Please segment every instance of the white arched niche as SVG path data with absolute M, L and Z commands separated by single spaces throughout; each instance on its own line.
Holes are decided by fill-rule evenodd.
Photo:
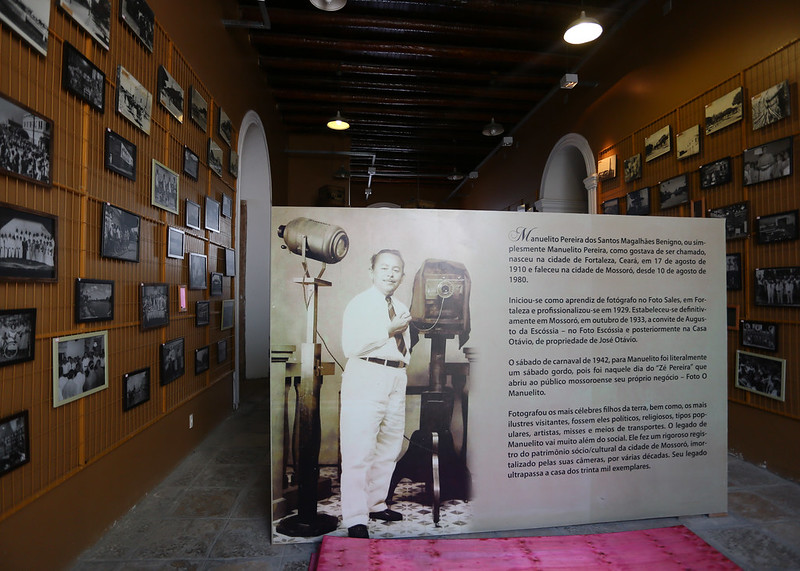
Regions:
M 596 164 L 593 154 L 586 139 L 580 135 L 571 133 L 562 137 L 551 151 L 544 169 L 539 197 L 535 204 L 538 212 L 596 213 L 596 189 L 597 185 Z

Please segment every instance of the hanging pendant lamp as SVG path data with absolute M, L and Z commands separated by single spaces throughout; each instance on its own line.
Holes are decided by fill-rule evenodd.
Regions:
M 330 119 L 327 123 L 327 127 L 333 130 L 341 131 L 349 129 L 350 125 L 341 115 L 340 111 L 337 111 L 336 115 Z
M 586 16 L 585 11 L 581 11 L 581 15 L 578 19 L 571 23 L 569 27 L 565 32 L 563 38 L 568 43 L 576 45 L 587 43 L 596 39 L 603 33 L 603 28 L 597 20 Z
M 493 117 L 490 122 L 483 127 L 482 134 L 485 136 L 498 136 L 504 132 L 504 128 L 502 124 L 496 122 Z
M 336 11 L 344 7 L 346 3 L 346 0 L 310 0 L 311 3 L 317 8 L 324 11 Z

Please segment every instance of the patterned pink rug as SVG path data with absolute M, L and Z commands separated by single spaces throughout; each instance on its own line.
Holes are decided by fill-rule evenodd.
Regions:
M 480 539 L 352 539 L 341 537 L 325 536 L 318 554 L 311 564 L 310 570 L 325 571 L 345 569 L 349 571 L 374 570 L 408 571 L 415 570 L 512 570 L 585 570 L 589 569 L 658 571 L 665 570 L 717 570 L 740 569 L 736 565 L 684 526 L 635 531 L 584 535 Z

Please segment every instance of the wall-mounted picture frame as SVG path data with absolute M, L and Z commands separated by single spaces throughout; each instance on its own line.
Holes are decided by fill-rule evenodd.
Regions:
M 755 270 L 755 304 L 763 306 L 786 307 L 800 307 L 800 287 L 796 287 L 800 280 L 800 266 L 789 266 L 786 267 L 759 268 Z
M 203 132 L 207 132 L 208 114 L 208 105 L 204 97 L 192 86 L 190 89 L 190 101 L 189 114 L 191 119 Z
M 705 106 L 705 134 L 709 135 L 727 127 L 739 121 L 743 118 L 743 87 L 738 87 L 733 90 L 718 98 Z
M 41 186 L 50 187 L 52 183 L 52 144 L 53 124 L 51 120 L 28 107 L 4 95 L 0 95 L 0 136 L 3 140 L 5 149 L 0 155 L 0 173 L 24 180 Z M 18 133 L 19 125 L 23 126 L 24 136 Z
M 140 283 L 140 307 L 141 325 L 142 329 L 150 329 L 158 327 L 163 327 L 169 324 L 169 284 L 165 283 Z
M 642 175 L 642 169 L 641 154 L 638 153 L 624 160 L 624 182 L 630 182 L 640 179 Z
M 67 91 L 81 100 L 87 103 L 96 110 L 103 114 L 105 107 L 105 74 L 69 42 L 64 42 L 63 46 L 62 69 L 62 87 Z
M 626 215 L 650 215 L 650 187 L 645 187 L 632 191 L 626 195 Z
M 140 225 L 141 221 L 139 215 L 104 202 L 102 210 L 102 217 L 100 255 L 103 257 L 134 262 L 139 262 Z
M 148 50 L 152 53 L 154 48 L 154 13 L 145 0 L 120 0 L 120 18 Z
M 183 173 L 193 180 L 197 181 L 199 176 L 199 156 L 191 150 L 188 146 L 184 146 L 183 159 Z
M 46 56 L 48 51 L 49 26 L 51 6 L 52 2 L 48 0 L 18 0 L 14 2 L 0 2 L 0 21 L 4 22 L 30 45 L 42 55 Z
M 233 125 L 228 115 L 221 107 L 217 107 L 217 133 L 224 142 L 231 148 L 233 137 Z
M 749 203 L 745 201 L 708 210 L 708 218 L 725 218 L 725 228 L 726 240 L 745 238 L 749 235 Z
M 195 312 L 195 326 L 208 326 L 210 323 L 210 302 L 207 300 L 202 300 L 200 301 L 196 301 Z
M 185 204 L 185 225 L 189 228 L 198 230 L 202 230 L 201 221 L 201 205 L 189 199 L 186 199 Z
M 179 214 L 179 174 L 155 159 L 152 159 L 151 194 L 151 204 L 175 214 Z
M 230 277 L 235 276 L 235 250 L 228 248 L 224 248 L 224 275 Z
M 671 126 L 667 125 L 645 138 L 645 161 L 648 162 L 671 152 Z
M 0 367 L 35 360 L 36 308 L 25 308 L 23 309 L 0 309 Z
M 237 152 L 230 148 L 228 167 L 228 171 L 234 178 L 238 178 L 239 157 Z
M 659 183 L 659 187 L 660 207 L 662 210 L 678 206 L 689 202 L 689 186 L 687 174 L 681 174 Z
M 207 345 L 203 347 L 195 349 L 195 359 L 194 361 L 195 375 L 201 374 L 207 371 L 210 366 L 210 347 Z
M 122 379 L 123 389 L 123 411 L 128 411 L 150 400 L 151 382 L 151 370 L 149 366 L 141 369 L 124 374 Z
M 219 364 L 223 363 L 227 360 L 228 356 L 228 342 L 227 338 L 217 341 L 217 363 Z
M 152 94 L 123 66 L 119 64 L 117 75 L 116 108 L 119 113 L 146 134 L 150 135 L 152 111 Z
M 705 217 L 705 211 L 706 213 L 705 204 L 705 198 L 701 198 L 691 201 L 691 216 L 694 217 L 701 218 Z
M 777 351 L 778 347 L 778 331 L 779 327 L 777 323 L 753 320 L 741 320 L 741 344 L 742 346 L 772 351 Z
M 731 163 L 731 157 L 724 157 L 699 167 L 700 179 L 700 188 L 705 190 L 711 188 L 730 182 L 732 174 Z
M 0 258 L 0 280 L 25 280 L 49 282 L 57 282 L 58 258 L 58 222 L 55 216 L 0 202 L 0 236 L 4 243 L 5 255 Z
M 75 319 L 76 323 L 108 321 L 114 319 L 114 280 L 75 278 Z
M 218 297 L 222 296 L 223 292 L 223 277 L 222 273 L 214 272 L 210 272 L 210 282 L 209 295 L 213 297 Z
M 0 419 L 0 442 L 4 443 L 0 448 L 0 477 L 28 463 L 30 458 L 29 412 L 25 410 Z
M 179 337 L 168 341 L 160 345 L 160 385 L 164 386 L 171 383 L 185 374 L 185 338 Z
M 108 370 L 106 361 L 108 353 L 108 331 L 97 331 L 54 338 L 52 351 L 53 391 L 53 407 L 55 408 L 108 388 Z
M 209 168 L 220 177 L 222 177 L 223 169 L 223 156 L 222 149 L 213 139 L 209 138 L 208 143 L 208 155 L 207 159 Z
M 700 126 L 697 124 L 677 134 L 675 139 L 676 145 L 676 156 L 678 160 L 683 160 L 700 153 L 701 140 L 700 135 Z
M 791 115 L 791 102 L 790 87 L 787 79 L 782 82 L 774 85 L 751 98 L 752 124 L 753 130 L 757 130 L 784 119 Z
M 739 323 L 739 306 L 727 306 L 726 319 L 727 317 L 727 330 L 737 330 Z
M 189 290 L 198 290 L 207 289 L 207 256 L 203 254 L 189 252 Z
M 742 183 L 746 186 L 790 176 L 793 170 L 793 149 L 792 136 L 777 140 L 744 150 L 743 155 L 744 173 Z
M 601 181 L 616 178 L 617 172 L 617 155 L 615 154 L 603 158 L 598 161 L 597 173 L 598 179 Z
M 222 300 L 220 323 L 220 330 L 226 330 L 233 327 L 235 306 L 233 299 Z
M 177 287 L 177 303 L 179 313 L 184 313 L 188 312 L 188 286 L 185 284 L 179 284 Z
M 221 203 L 221 214 L 223 217 L 230 218 L 232 217 L 233 201 L 231 197 L 227 194 L 223 192 Z
M 615 215 L 620 214 L 620 202 L 619 198 L 614 198 L 604 201 L 601 205 L 601 210 L 602 214 L 610 214 Z
M 220 232 L 220 202 L 206 195 L 205 200 L 205 229 L 215 232 Z
M 106 127 L 105 138 L 105 153 L 104 160 L 105 168 L 124 177 L 134 181 L 136 180 L 137 154 L 137 149 L 136 145 L 110 129 Z
M 173 227 L 167 227 L 167 258 L 184 259 L 185 255 L 185 234 L 183 231 Z
M 110 43 L 111 11 L 112 13 L 110 0 L 96 0 L 91 3 L 91 9 L 85 0 L 60 0 L 60 7 L 68 14 L 95 40 L 106 50 L 109 50 Z
M 728 253 L 726 256 L 726 289 L 730 291 L 742 290 L 742 259 L 740 253 Z
M 169 73 L 164 66 L 159 66 L 158 70 L 157 87 L 157 95 L 159 103 L 179 122 L 182 123 L 184 116 L 184 90 L 178 83 Z
M 765 355 L 758 354 L 745 351 L 737 350 L 736 355 L 736 374 L 735 387 L 781 401 L 785 401 L 785 380 L 786 360 Z
M 800 237 L 798 230 L 798 210 L 793 210 L 756 217 L 755 222 L 756 237 L 759 244 L 765 244 L 796 240 Z

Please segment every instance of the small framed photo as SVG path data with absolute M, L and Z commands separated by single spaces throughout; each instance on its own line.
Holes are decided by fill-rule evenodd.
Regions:
M 152 102 L 152 94 L 126 69 L 121 65 L 119 65 L 116 97 L 117 111 L 142 131 L 149 135 L 151 128 Z
M 208 300 L 196 301 L 196 326 L 206 326 L 210 324 L 210 303 Z
M 182 337 L 170 340 L 160 345 L 160 385 L 163 386 L 172 382 L 185 374 L 185 339 Z
M 746 238 L 749 234 L 749 202 L 742 202 L 708 210 L 708 217 L 713 218 L 725 218 L 726 240 L 741 238 Z
M 213 139 L 209 138 L 208 143 L 208 167 L 220 177 L 222 177 L 223 169 L 223 154 L 221 148 Z
M 762 268 L 755 270 L 755 301 L 756 305 L 787 307 L 800 307 L 800 271 L 800 267 L 784 267 Z
M 688 158 L 694 155 L 699 154 L 700 150 L 700 126 L 697 124 L 676 135 L 676 151 L 677 159 L 680 160 Z
M 736 357 L 736 376 L 735 387 L 781 401 L 785 401 L 785 378 L 786 360 L 759 354 L 737 350 Z
M 217 132 L 221 139 L 231 148 L 233 137 L 233 126 L 231 121 L 226 112 L 220 107 L 218 107 L 217 120 Z
M 110 38 L 111 5 L 110 0 L 97 0 L 91 4 L 92 8 L 87 8 L 88 4 L 83 0 L 60 0 L 60 7 L 68 14 L 96 40 L 105 50 L 109 50 Z
M 222 363 L 226 361 L 228 357 L 228 342 L 227 338 L 217 341 L 217 362 L 218 364 Z
M 53 338 L 53 361 L 52 365 L 53 377 L 53 408 L 57 407 L 108 388 L 108 373 L 106 364 L 108 331 L 100 331 Z
M 210 277 L 210 290 L 209 295 L 213 297 L 217 297 L 222 296 L 223 290 L 223 277 L 221 273 L 215 272 L 211 272 Z
M 103 219 L 102 223 L 100 255 L 104 257 L 127 261 L 138 262 L 139 256 L 140 216 L 104 202 L 102 212 Z
M 53 125 L 51 120 L 23 105 L 0 94 L 0 135 L 3 139 L 3 151 L 0 155 L 0 172 L 35 184 L 50 187 L 52 183 L 52 147 Z M 23 136 L 13 136 L 13 126 L 31 125 L 30 131 Z
M 30 45 L 40 53 L 46 57 L 48 50 L 49 27 L 51 6 L 52 2 L 40 0 L 20 0 L 18 4 L 26 9 L 21 9 L 10 2 L 4 2 L 0 4 L 0 20 L 6 24 L 17 33 Z
M 614 198 L 604 201 L 602 204 L 602 214 L 620 214 L 620 202 L 619 198 Z
M 229 155 L 228 171 L 234 178 L 238 178 L 238 174 L 239 158 L 238 153 L 231 148 Z
M 741 325 L 741 344 L 746 347 L 749 347 L 771 351 L 777 351 L 778 345 L 778 323 L 750 320 L 742 320 Z
M 699 198 L 691 201 L 691 216 L 694 217 L 701 218 L 705 216 L 705 198 Z
M 792 174 L 793 167 L 792 162 L 792 137 L 786 137 L 766 144 L 744 150 L 743 154 L 744 170 L 744 182 L 745 186 L 789 176 Z
M 791 105 L 790 88 L 788 80 L 784 81 L 771 87 L 751 98 L 752 120 L 753 130 L 757 130 L 769 125 L 777 122 L 791 115 Z
M 105 83 L 106 77 L 104 73 L 70 43 L 64 41 L 63 48 L 62 75 L 62 87 L 69 92 L 87 103 L 102 114 L 105 107 Z
M 626 195 L 626 215 L 650 215 L 650 190 L 648 186 L 631 192 Z
M 184 91 L 178 83 L 169 73 L 164 66 L 159 66 L 158 70 L 157 89 L 158 102 L 177 120 L 182 124 L 184 115 Z
M 739 323 L 739 306 L 727 306 L 727 311 L 726 315 L 727 321 L 727 330 L 737 330 Z
M 177 286 L 177 290 L 178 312 L 183 313 L 188 312 L 188 288 L 186 284 L 181 284 Z
M 36 317 L 36 308 L 27 308 L 25 309 L 0 309 L 0 350 L 0 367 L 33 360 L 35 351 Z
M 0 419 L 0 435 L 3 445 L 0 449 L 0 476 L 19 468 L 30 461 L 29 412 L 26 410 Z
M 704 165 L 699 168 L 700 176 L 700 189 L 707 189 L 727 183 L 731 181 L 731 157 L 725 157 Z
M 616 178 L 617 170 L 617 155 L 615 154 L 599 160 L 598 165 L 598 179 L 602 181 Z
M 221 214 L 223 217 L 232 218 L 233 201 L 231 197 L 227 194 L 223 193 L 222 197 L 221 206 Z
M 178 206 L 179 202 L 179 177 L 178 173 L 170 169 L 155 159 L 152 159 L 151 200 L 151 204 L 175 214 L 179 214 L 179 210 Z
M 224 263 L 224 276 L 235 276 L 235 250 L 229 248 L 225 248 L 224 253 L 225 258 Z
M 631 182 L 640 179 L 642 175 L 642 171 L 641 154 L 638 153 L 624 160 L 624 182 Z
M 765 244 L 777 242 L 790 241 L 798 239 L 798 210 L 794 210 L 784 212 L 756 217 L 755 223 L 757 240 L 759 244 Z
M 234 319 L 234 312 L 235 308 L 233 298 L 228 300 L 222 300 L 221 317 L 221 322 L 220 329 L 225 330 L 229 329 L 233 327 Z
M 207 289 L 207 256 L 199 253 L 189 253 L 189 290 L 198 290 Z
M 77 278 L 75 282 L 75 322 L 94 322 L 114 320 L 114 281 L 93 279 Z
M 742 87 L 738 87 L 709 104 L 705 106 L 705 130 L 707 136 L 735 123 L 739 121 L 743 118 L 743 91 Z
M 0 203 L 0 235 L 3 239 L 4 254 L 0 259 L 0 280 L 29 280 L 49 282 L 57 282 L 57 259 L 58 247 L 57 218 L 48 214 Z
M 202 230 L 201 223 L 201 208 L 200 204 L 196 203 L 189 199 L 186 199 L 185 204 L 185 210 L 186 218 L 185 222 L 186 226 L 193 229 Z
M 645 138 L 645 161 L 648 162 L 654 159 L 669 153 L 671 150 L 671 126 L 667 125 L 649 136 Z
M 742 290 L 742 270 L 741 253 L 728 253 L 726 256 L 726 289 L 730 291 Z
M 200 93 L 192 86 L 190 89 L 190 117 L 193 122 L 201 128 L 203 132 L 207 132 L 208 114 L 208 106 L 206 101 Z
M 134 181 L 136 180 L 136 170 L 137 150 L 136 145 L 121 136 L 107 127 L 105 135 L 105 168 Z
M 195 375 L 198 375 L 208 370 L 210 365 L 210 348 L 208 345 L 200 348 L 195 349 L 195 359 L 194 363 L 195 371 Z
M 184 251 L 185 233 L 177 228 L 169 227 L 167 229 L 168 234 L 167 241 L 167 257 L 179 259 L 184 259 Z
M 215 232 L 220 232 L 220 202 L 217 201 L 206 195 L 205 200 L 205 229 Z
M 128 411 L 150 400 L 151 374 L 151 370 L 149 366 L 123 375 L 123 411 Z
M 659 185 L 660 207 L 662 210 L 684 204 L 689 202 L 689 191 L 688 178 L 686 174 L 682 174 L 662 182 Z
M 140 286 L 140 297 L 141 323 L 142 329 L 148 329 L 165 326 L 169 324 L 169 284 L 165 283 L 142 283 Z
M 183 173 L 193 180 L 198 180 L 199 172 L 199 156 L 192 151 L 188 146 L 184 146 L 183 161 Z
M 153 52 L 154 28 L 154 13 L 145 0 L 121 0 L 120 5 L 120 18 L 151 53 Z

